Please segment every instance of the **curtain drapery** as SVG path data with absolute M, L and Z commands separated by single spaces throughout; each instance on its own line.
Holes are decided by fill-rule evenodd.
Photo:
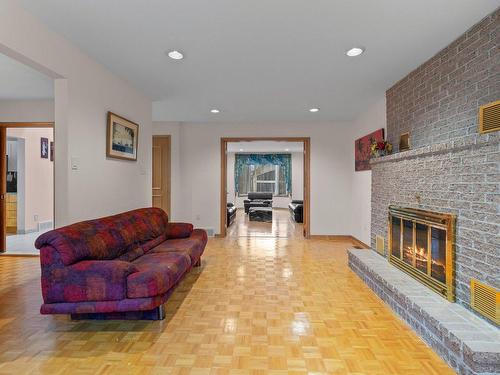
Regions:
M 239 180 L 243 165 L 277 165 L 283 168 L 285 177 L 286 187 L 287 191 L 290 191 L 291 187 L 291 154 L 235 154 L 235 191 L 239 193 Z

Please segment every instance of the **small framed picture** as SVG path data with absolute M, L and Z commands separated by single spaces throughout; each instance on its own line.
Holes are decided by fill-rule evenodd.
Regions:
M 49 142 L 48 138 L 43 138 L 42 136 L 40 146 L 40 152 L 41 158 L 48 159 L 49 157 Z
M 50 142 L 50 161 L 54 161 L 54 142 Z
M 138 137 L 139 125 L 133 122 L 111 112 L 108 112 L 107 121 L 107 142 L 106 153 L 107 157 L 121 159 L 137 161 Z
M 399 147 L 399 151 L 405 151 L 410 149 L 410 143 L 409 132 L 401 134 L 400 138 Z

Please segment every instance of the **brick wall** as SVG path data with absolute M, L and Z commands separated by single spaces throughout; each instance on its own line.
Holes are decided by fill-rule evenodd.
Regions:
M 470 301 L 470 281 L 472 277 L 500 289 L 500 136 L 499 132 L 481 135 L 477 131 L 478 106 L 500 99 L 500 10 L 496 10 L 449 46 L 404 78 L 387 91 L 387 139 L 397 146 L 401 132 L 410 131 L 411 150 L 372 161 L 372 214 L 371 243 L 374 248 L 376 235 L 382 235 L 387 239 L 387 209 L 390 204 L 442 212 L 451 212 L 457 214 L 456 259 L 457 301 L 468 306 Z
M 387 106 L 387 126 L 388 140 L 397 147 L 401 133 L 410 132 L 411 147 L 414 148 L 459 138 L 467 134 L 477 133 L 477 110 L 480 105 L 500 99 L 500 9 L 498 9 L 440 52 L 400 81 L 386 92 Z

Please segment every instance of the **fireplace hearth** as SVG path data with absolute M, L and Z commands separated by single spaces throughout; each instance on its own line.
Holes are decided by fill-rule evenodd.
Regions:
M 454 248 L 456 215 L 400 207 L 389 206 L 389 226 L 388 259 L 391 264 L 401 269 L 451 302 L 455 301 L 454 280 Z

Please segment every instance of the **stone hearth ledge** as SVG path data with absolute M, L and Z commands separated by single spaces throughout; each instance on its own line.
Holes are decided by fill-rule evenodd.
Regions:
M 500 330 L 496 327 L 481 319 L 458 303 L 450 303 L 405 273 L 389 264 L 388 260 L 372 250 L 362 250 L 351 248 L 348 252 L 348 262 L 351 269 L 385 302 L 390 306 L 397 315 L 410 325 L 424 341 L 454 369 L 461 375 L 485 375 L 500 374 Z
M 386 156 L 374 158 L 370 159 L 370 164 L 376 164 L 390 162 L 394 162 L 407 159 L 412 159 L 427 156 L 452 152 L 456 152 L 467 149 L 475 148 L 479 148 L 483 146 L 497 144 L 500 142 L 500 137 L 499 133 L 489 133 L 485 134 L 472 134 L 446 142 L 434 144 L 406 151 L 394 153 Z

